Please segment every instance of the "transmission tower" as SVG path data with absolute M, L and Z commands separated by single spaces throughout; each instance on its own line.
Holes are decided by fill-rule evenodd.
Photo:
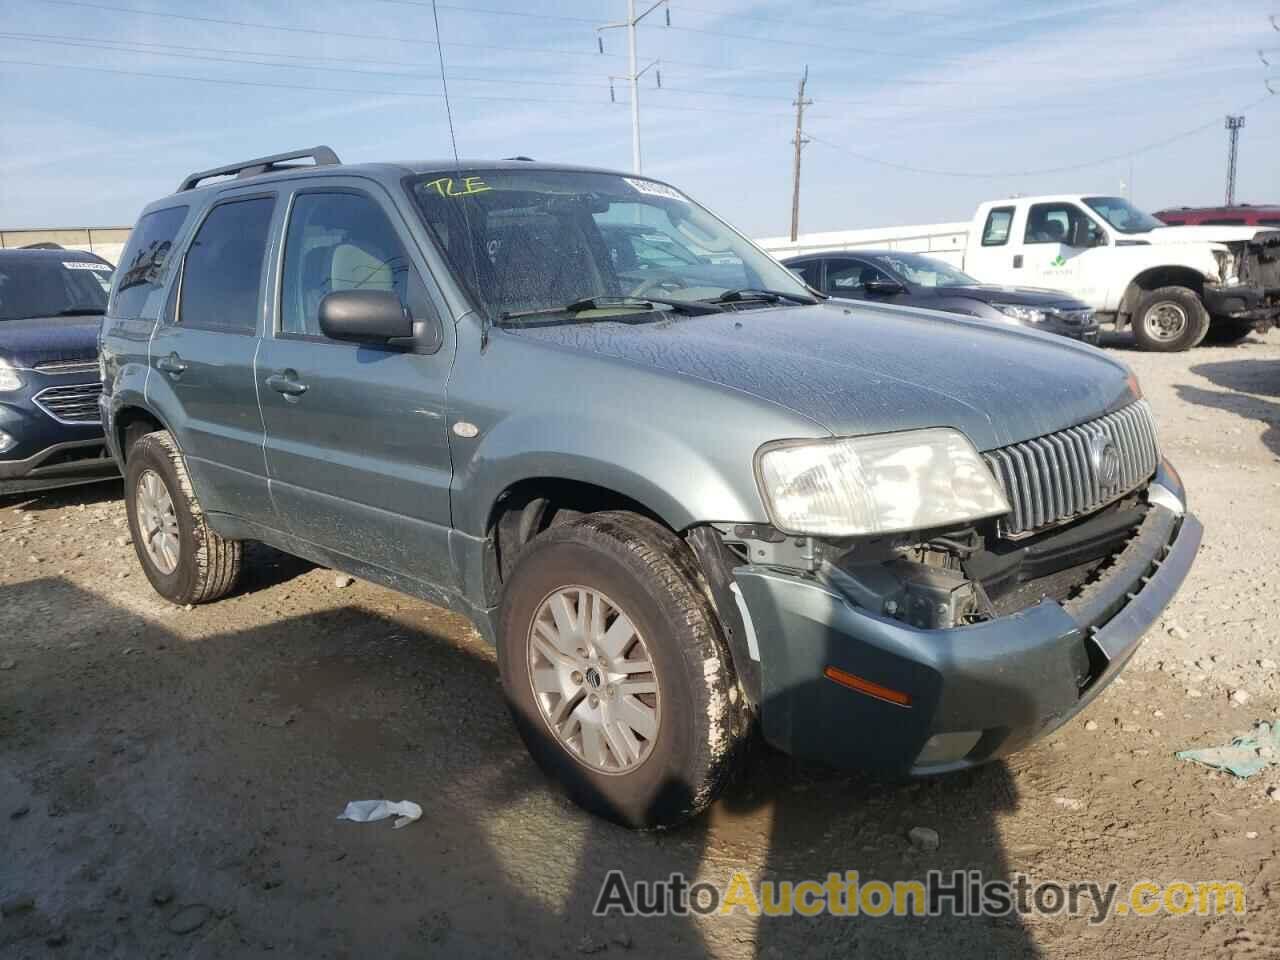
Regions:
M 1245 117 L 1228 115 L 1225 121 L 1225 127 L 1228 131 L 1229 139 L 1229 146 L 1225 201 L 1227 206 L 1233 206 L 1235 201 L 1239 131 L 1245 124 Z

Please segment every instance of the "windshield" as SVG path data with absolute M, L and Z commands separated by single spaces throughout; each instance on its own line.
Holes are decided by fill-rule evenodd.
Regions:
M 102 314 L 105 310 L 112 272 L 112 266 L 95 261 L 74 260 L 72 253 L 67 260 L 20 255 L 0 260 L 0 321 L 39 317 Z
M 445 175 L 429 174 L 409 182 L 418 209 L 458 275 L 493 320 L 515 319 L 515 315 L 557 312 L 572 304 L 575 320 L 589 319 L 717 299 L 734 292 L 728 299 L 738 303 L 756 299 L 755 292 L 768 292 L 813 303 L 812 295 L 793 275 L 728 226 L 670 186 L 645 179 L 586 172 L 469 169 Z
M 1084 202 L 1107 221 L 1117 231 L 1128 234 L 1145 232 L 1166 226 L 1163 222 L 1135 207 L 1126 200 L 1118 197 L 1085 197 Z
M 980 283 L 976 279 L 939 260 L 916 254 L 900 253 L 875 256 L 873 261 L 891 270 L 910 283 L 915 285 L 927 287 L 970 286 Z

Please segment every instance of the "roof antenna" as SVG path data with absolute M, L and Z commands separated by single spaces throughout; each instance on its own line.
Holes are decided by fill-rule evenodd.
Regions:
M 455 175 L 460 182 L 463 178 L 452 116 L 438 15 L 437 0 L 431 0 L 432 11 L 442 88 L 455 167 Z M 475 293 L 478 298 L 482 298 L 479 269 L 476 254 L 475 236 L 472 229 L 467 209 L 468 200 L 461 198 L 460 203 L 467 235 L 466 254 L 471 263 L 475 284 Z M 481 350 L 487 346 L 489 323 L 488 313 L 481 302 Z

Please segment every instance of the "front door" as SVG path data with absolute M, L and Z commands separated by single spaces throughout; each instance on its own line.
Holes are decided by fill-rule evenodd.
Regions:
M 877 303 L 904 303 L 907 297 L 899 282 L 885 271 L 866 261 L 853 258 L 833 258 L 826 261 L 824 292 L 836 298 L 864 300 Z M 868 289 L 868 284 L 875 281 L 898 285 L 899 291 L 895 293 L 876 292 Z
M 272 494 L 295 537 L 384 572 L 449 589 L 455 586 L 448 557 L 451 465 L 445 415 L 445 396 L 453 349 L 452 329 L 438 320 L 444 313 L 427 288 L 399 213 L 377 186 L 361 186 L 300 190 L 293 198 L 286 232 L 274 334 L 265 340 L 256 366 L 267 437 L 266 454 Z M 431 324 L 435 343 L 411 349 L 329 340 L 319 328 L 319 303 L 329 292 L 356 289 L 394 290 L 415 321 Z
M 198 228 L 181 262 L 180 271 L 162 322 L 157 327 L 150 346 L 151 372 L 147 387 L 148 399 L 172 426 L 204 511 L 229 514 L 274 528 L 279 525 L 268 493 L 263 452 L 264 429 L 256 391 L 254 360 L 259 346 L 266 256 L 275 204 L 273 195 L 229 199 L 213 206 Z
M 1021 285 L 1061 291 L 1098 306 L 1096 260 L 1107 253 L 1099 244 L 1105 244 L 1106 232 L 1075 203 L 1058 201 L 1033 204 L 1028 208 L 1023 240 L 1023 263 Z

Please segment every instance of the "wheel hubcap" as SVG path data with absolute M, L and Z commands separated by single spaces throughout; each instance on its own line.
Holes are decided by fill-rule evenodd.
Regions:
M 1188 317 L 1183 307 L 1175 302 L 1165 301 L 1153 305 L 1147 312 L 1144 323 L 1147 333 L 1156 340 L 1165 341 L 1174 340 L 1184 332 L 1188 323 Z
M 612 774 L 629 772 L 649 757 L 657 737 L 660 719 L 658 680 L 645 642 L 626 613 L 603 593 L 586 587 L 572 586 L 558 589 L 546 597 L 538 607 L 528 637 L 528 665 L 531 688 L 547 727 L 576 759 L 596 771 Z
M 139 478 L 135 498 L 137 521 L 142 544 L 152 564 L 163 574 L 171 574 L 176 570 L 180 555 L 178 523 L 173 501 L 162 479 L 155 471 L 145 470 Z

